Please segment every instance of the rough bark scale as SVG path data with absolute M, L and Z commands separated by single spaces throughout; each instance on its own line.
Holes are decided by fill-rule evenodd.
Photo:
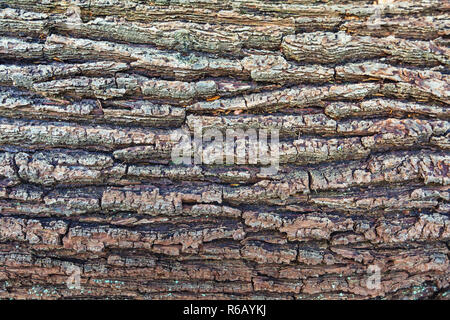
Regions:
M 449 299 L 449 243 L 450 239 L 449 170 L 450 161 L 449 2 L 438 0 L 369 1 L 169 0 L 88 0 L 66 1 L 4 0 L 0 1 L 0 298 L 138 298 L 309 299 L 426 298 Z M 275 176 L 261 176 L 259 165 L 178 166 L 171 163 L 171 132 L 182 127 L 192 132 L 201 124 L 203 128 L 232 129 L 264 128 L 280 130 L 280 170 Z M 368 267 L 375 264 L 381 268 L 381 288 L 367 288 Z M 80 287 L 70 288 L 65 284 L 76 268 L 80 271 Z M 382 3 L 385 7 L 374 28 L 371 21 Z

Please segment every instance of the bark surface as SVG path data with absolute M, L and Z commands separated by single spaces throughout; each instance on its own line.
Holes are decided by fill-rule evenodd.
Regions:
M 450 198 L 450 93 L 449 2 L 440 0 L 364 1 L 326 0 L 186 0 L 88 0 L 66 1 L 1 0 L 0 13 L 0 299 L 118 298 L 128 299 L 449 299 Z M 199 129 L 277 129 L 280 133 L 280 169 L 274 176 L 261 173 L 262 164 L 210 165 L 174 165 L 170 154 L 178 143 L 170 138 L 180 127 L 193 134 Z M 377 267 L 380 273 L 379 287 L 374 276 Z

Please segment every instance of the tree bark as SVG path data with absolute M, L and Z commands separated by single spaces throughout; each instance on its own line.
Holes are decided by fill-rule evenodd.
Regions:
M 31 299 L 92 298 L 157 299 L 449 299 L 450 206 L 449 202 L 450 158 L 449 4 L 440 0 L 364 1 L 174 0 L 87 0 L 65 1 L 2 0 L 0 10 L 0 299 Z M 279 171 L 273 175 L 260 173 L 265 164 L 175 164 L 171 156 L 178 143 L 172 137 L 181 127 L 193 137 L 196 132 L 258 129 L 279 130 Z

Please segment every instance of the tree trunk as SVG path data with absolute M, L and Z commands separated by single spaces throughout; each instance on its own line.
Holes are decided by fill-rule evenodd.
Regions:
M 450 150 L 449 4 L 440 0 L 367 1 L 171 0 L 87 0 L 65 1 L 2 0 L 0 12 L 0 299 L 116 298 L 149 299 L 417 299 L 421 298 L 448 299 L 450 226 L 449 181 Z M 249 154 L 246 159 L 207 163 L 207 151 L 224 149 L 230 129 L 261 133 L 266 130 L 272 143 L 279 132 L 279 152 L 276 172 L 265 172 L 269 164 Z M 174 157 L 183 131 L 188 140 L 204 135 L 202 144 L 186 144 L 187 163 L 178 163 Z M 235 146 L 236 151 L 251 149 L 250 139 L 245 146 Z M 214 142 L 205 138 L 213 131 L 216 135 Z M 271 153 L 278 145 L 268 144 Z

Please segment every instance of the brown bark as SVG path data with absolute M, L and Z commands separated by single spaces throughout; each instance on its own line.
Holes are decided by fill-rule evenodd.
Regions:
M 448 299 L 450 229 L 449 176 L 450 156 L 449 4 L 443 0 L 399 1 L 294 0 L 289 2 L 260 0 L 192 1 L 80 0 L 75 6 L 63 1 L 3 0 L 0 9 L 0 299 L 122 298 L 151 299 Z M 181 128 L 193 136 L 199 128 L 226 131 L 230 129 L 277 129 L 280 134 L 280 168 L 274 176 L 260 173 L 264 163 L 225 165 L 174 165 L 171 154 L 177 144 L 170 136 Z M 368 286 L 374 264 L 380 269 L 380 288 Z M 71 287 L 66 284 L 75 269 L 80 271 L 80 286 Z

